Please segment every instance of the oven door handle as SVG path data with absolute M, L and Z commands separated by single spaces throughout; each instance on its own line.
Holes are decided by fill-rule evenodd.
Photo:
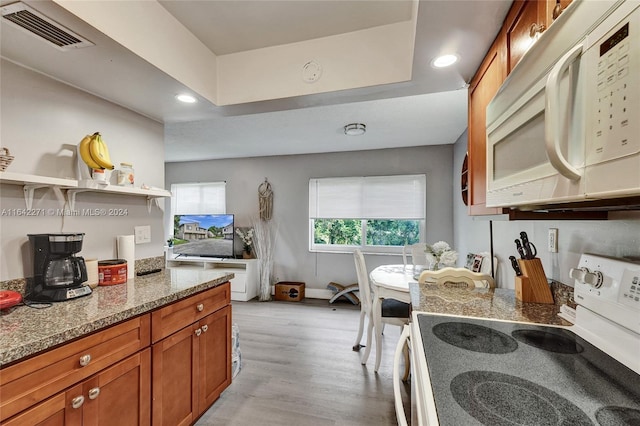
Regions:
M 400 386 L 401 379 L 400 375 L 400 361 L 407 347 L 410 331 L 410 325 L 405 325 L 395 350 L 393 366 L 393 387 L 397 422 L 399 426 L 407 426 L 408 424 L 405 415 Z M 409 359 L 405 357 L 405 363 Z M 404 367 L 408 369 L 408 366 Z
M 583 50 L 583 45 L 579 44 L 566 53 L 552 69 L 549 74 L 546 84 L 545 93 L 545 110 L 544 117 L 545 127 L 544 131 L 545 135 L 545 146 L 548 157 L 551 164 L 561 175 L 571 180 L 579 180 L 581 177 L 581 172 L 568 162 L 561 151 L 560 142 L 562 138 L 562 130 L 564 123 L 561 123 L 560 116 L 561 107 L 560 102 L 560 82 L 564 73 L 571 64 L 579 57 Z M 573 108 L 581 106 L 573 105 Z

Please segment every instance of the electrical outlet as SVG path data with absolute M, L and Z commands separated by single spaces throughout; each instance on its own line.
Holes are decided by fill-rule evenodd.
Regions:
M 149 225 L 146 226 L 135 226 L 134 228 L 135 240 L 135 244 L 151 243 L 151 230 Z
M 548 251 L 552 253 L 557 253 L 558 251 L 558 229 L 556 228 L 549 228 L 548 237 Z

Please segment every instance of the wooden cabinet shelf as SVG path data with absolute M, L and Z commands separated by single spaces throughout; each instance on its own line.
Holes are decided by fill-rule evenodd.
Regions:
M 469 176 L 468 169 L 468 152 L 464 158 L 461 171 L 461 194 L 464 205 L 468 206 L 468 188 L 469 190 L 468 181 Z

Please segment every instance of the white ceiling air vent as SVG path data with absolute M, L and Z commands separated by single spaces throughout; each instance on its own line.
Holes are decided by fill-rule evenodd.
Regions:
M 1 7 L 2 15 L 3 20 L 7 21 L 34 35 L 47 41 L 56 47 L 62 50 L 69 50 L 95 45 L 93 43 L 56 22 L 22 2 L 17 2 Z

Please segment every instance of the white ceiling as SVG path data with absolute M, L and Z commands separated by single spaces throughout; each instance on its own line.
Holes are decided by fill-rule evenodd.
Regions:
M 411 81 L 348 90 L 218 107 L 200 96 L 198 104 L 177 104 L 169 94 L 190 90 L 49 0 L 26 0 L 30 5 L 93 42 L 96 46 L 69 53 L 62 53 L 2 23 L 2 58 L 39 71 L 157 120 L 165 123 L 165 156 L 167 162 L 206 159 L 343 151 L 454 143 L 466 128 L 467 98 L 466 85 L 472 77 L 502 24 L 512 0 L 423 0 L 419 2 Z M 257 0 L 160 0 L 160 4 L 214 53 L 221 55 L 309 40 L 408 20 L 411 16 L 411 2 L 406 0 Z M 430 67 L 430 61 L 440 53 L 456 52 L 462 60 L 449 69 L 440 70 Z M 367 124 L 367 134 L 356 137 L 346 137 L 341 128 L 352 121 Z M 81 65 L 91 63 L 91 74 Z M 12 1 L 0 0 L 2 6 Z

